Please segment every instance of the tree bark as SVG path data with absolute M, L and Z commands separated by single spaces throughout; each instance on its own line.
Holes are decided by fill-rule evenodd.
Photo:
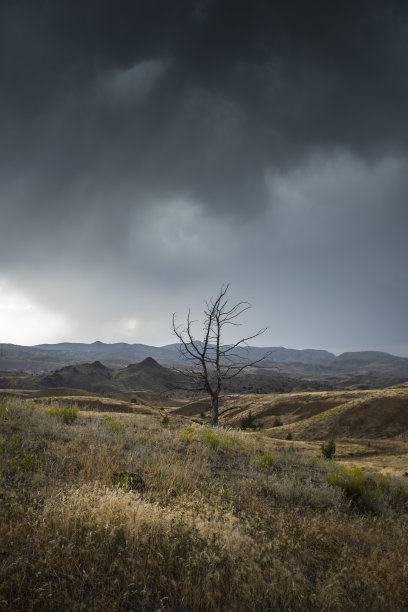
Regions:
M 218 412 L 219 400 L 218 395 L 214 395 L 213 397 L 212 395 L 211 410 L 211 425 L 214 426 L 218 424 Z

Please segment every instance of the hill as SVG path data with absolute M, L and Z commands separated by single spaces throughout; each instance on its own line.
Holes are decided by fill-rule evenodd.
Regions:
M 186 377 L 173 369 L 167 368 L 161 365 L 149 356 L 140 363 L 131 364 L 124 368 L 118 369 L 110 369 L 98 361 L 82 364 L 66 366 L 51 373 L 37 375 L 9 372 L 0 373 L 0 388 L 7 389 L 71 389 L 84 390 L 89 392 L 115 394 L 122 393 L 129 394 L 174 392 L 181 393 L 196 390 L 191 385 Z M 250 392 L 257 393 L 267 393 L 276 392 L 281 393 L 294 391 L 327 389 L 328 385 L 315 381 L 304 381 L 278 375 L 243 374 L 225 383 L 225 391 L 232 393 Z
M 148 357 L 139 363 L 129 365 L 125 368 L 116 371 L 114 375 L 114 381 L 118 384 L 121 389 L 132 391 L 146 390 L 160 392 L 178 390 L 187 386 L 186 379 L 181 375 L 168 368 L 164 367 L 152 358 Z
M 408 441 L 408 391 L 401 389 L 390 389 L 375 393 L 370 393 L 357 397 L 342 398 L 342 402 L 316 414 L 291 425 L 282 428 L 282 431 L 276 433 L 278 437 L 285 437 L 290 432 L 294 438 L 305 440 L 317 440 L 335 438 L 346 439 L 398 439 Z
M 257 395 L 224 395 L 220 404 L 221 422 L 228 425 L 240 427 L 243 419 L 251 411 L 256 425 L 264 428 L 272 428 L 271 435 L 278 438 L 285 439 L 290 434 L 294 440 L 321 440 L 333 438 L 356 438 L 395 439 L 408 440 L 408 386 L 403 385 L 380 390 L 354 391 L 335 391 Z M 175 413 L 197 418 L 208 409 L 208 400 L 203 397 L 175 409 Z M 277 421 L 282 424 L 276 427 Z
M 327 364 L 327 368 L 338 375 L 343 374 L 365 375 L 372 376 L 391 376 L 408 377 L 408 359 L 392 355 L 384 352 L 366 351 L 360 352 L 347 352 L 342 354 L 335 358 Z
M 270 366 L 277 365 L 280 373 L 301 378 L 307 378 L 330 382 L 334 384 L 339 383 L 343 386 L 348 386 L 348 379 L 352 379 L 358 376 L 365 376 L 371 378 L 375 377 L 392 379 L 398 378 L 408 380 L 408 358 L 399 357 L 387 353 L 370 351 L 363 351 L 361 352 L 346 352 L 322 364 L 300 363 L 302 362 L 281 363 L 267 362 L 266 365 Z M 391 380 L 387 383 L 391 385 Z
M 160 392 L 179 388 L 181 384 L 180 376 L 171 370 L 160 365 L 150 357 L 139 363 L 130 365 L 120 370 L 114 370 L 107 367 L 98 361 L 83 364 L 67 366 L 49 374 L 29 377 L 24 383 L 25 388 L 60 388 L 58 387 L 81 389 L 92 392 L 107 393 L 113 393 L 137 391 L 153 391 Z
M 283 392 L 298 390 L 326 388 L 381 388 L 408 380 L 408 358 L 398 357 L 387 353 L 374 351 L 346 352 L 336 357 L 332 353 L 312 349 L 298 350 L 281 347 L 249 347 L 237 355 L 241 359 L 256 360 L 268 353 L 268 357 L 262 362 L 263 367 L 249 368 L 244 375 L 249 377 L 249 385 L 245 384 L 242 376 L 238 385 L 232 382 L 226 389 L 231 392 L 254 390 L 265 393 L 279 390 Z M 58 370 L 68 366 L 78 366 L 84 363 L 99 362 L 112 370 L 119 370 L 135 363 L 151 358 L 163 366 L 181 366 L 178 343 L 156 348 L 148 345 L 120 343 L 110 344 L 95 342 L 91 344 L 73 343 L 48 344 L 31 347 L 3 344 L 0 348 L 0 373 L 14 372 L 17 379 L 23 371 L 36 374 Z M 111 381 L 106 389 L 112 390 L 115 385 L 124 383 L 126 387 L 144 385 L 139 373 L 131 368 L 127 373 L 119 376 L 116 382 Z M 170 382 L 159 386 L 162 390 L 171 388 Z M 126 384 L 126 376 L 130 377 L 133 381 Z M 292 383 L 293 379 L 298 379 L 297 386 Z M 92 389 L 103 390 L 98 385 Z M 254 376 L 258 377 L 256 386 Z M 153 380 L 150 376 L 149 386 Z M 273 378 L 269 383 L 267 377 Z
M 117 390 L 116 386 L 112 380 L 113 372 L 108 368 L 98 361 L 88 364 L 83 364 L 72 366 L 67 366 L 50 374 L 37 376 L 30 379 L 30 383 L 33 388 L 50 388 L 65 387 L 79 389 L 94 392 L 100 392 L 113 391 Z

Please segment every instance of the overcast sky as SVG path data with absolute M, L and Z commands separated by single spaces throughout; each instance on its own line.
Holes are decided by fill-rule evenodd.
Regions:
M 171 312 L 178 311 L 181 321 L 189 305 L 198 318 L 204 299 L 214 296 L 223 282 L 231 282 L 231 300 L 249 299 L 253 306 L 237 333 L 246 334 L 261 326 L 270 326 L 258 344 L 299 348 L 325 348 L 337 352 L 376 348 L 408 357 L 408 3 L 394 0 L 345 0 L 337 2 L 211 0 L 65 1 L 2 0 L 0 11 L 0 341 L 24 344 L 65 341 L 127 341 L 160 345 L 175 341 L 170 332 Z

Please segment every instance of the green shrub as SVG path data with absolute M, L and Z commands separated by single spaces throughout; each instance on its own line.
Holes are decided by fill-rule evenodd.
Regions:
M 186 428 L 179 430 L 179 434 L 180 438 L 186 439 L 190 439 L 191 440 L 194 436 L 194 428 L 191 426 L 187 426 Z
M 78 410 L 73 408 L 69 408 L 65 407 L 60 409 L 51 408 L 45 411 L 47 414 L 54 417 L 60 418 L 63 422 L 67 424 L 71 424 L 77 419 L 78 415 Z
M 363 468 L 354 467 L 349 469 L 344 466 L 339 466 L 335 472 L 331 472 L 326 475 L 327 480 L 331 485 L 339 487 L 343 489 L 347 497 L 358 507 L 363 510 L 378 511 L 392 501 L 392 489 L 391 482 L 382 476 L 378 476 L 379 482 L 374 476 L 374 474 L 366 474 Z
M 105 424 L 111 432 L 119 432 L 123 430 L 124 429 L 124 425 L 118 421 L 114 421 L 112 417 L 109 415 L 105 414 L 101 417 L 104 419 Z
M 167 426 L 169 424 L 169 420 L 170 420 L 168 415 L 166 414 L 165 413 L 161 420 L 161 425 L 163 426 Z
M 253 461 L 255 466 L 260 468 L 263 469 L 268 469 L 271 464 L 275 461 L 274 457 L 268 454 L 265 454 L 261 456 L 255 456 Z
M 208 431 L 201 434 L 201 439 L 207 443 L 214 449 L 218 448 L 218 447 L 220 443 L 220 439 L 218 435 L 210 431 Z
M 241 428 L 245 430 L 245 429 L 250 428 L 254 428 L 256 427 L 255 422 L 255 418 L 251 410 L 250 410 L 248 414 L 241 420 Z
M 114 472 L 112 476 L 112 482 L 120 487 L 136 491 L 142 492 L 146 489 L 146 485 L 140 473 L 124 472 Z
M 23 456 L 16 459 L 11 463 L 16 466 L 19 471 L 29 472 L 30 471 L 34 471 L 35 465 L 35 460 L 33 456 L 29 454 L 25 453 Z
M 324 442 L 321 446 L 322 455 L 327 459 L 331 459 L 334 457 L 336 450 L 336 446 L 334 440 L 330 439 L 325 445 Z

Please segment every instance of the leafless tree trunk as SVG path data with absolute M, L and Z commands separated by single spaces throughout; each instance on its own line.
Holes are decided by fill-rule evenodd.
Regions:
M 195 340 L 192 329 L 193 325 L 196 321 L 192 320 L 190 309 L 184 326 L 176 325 L 176 315 L 173 313 L 173 331 L 180 343 L 180 352 L 183 360 L 189 362 L 189 366 L 185 369 L 178 371 L 187 377 L 195 387 L 204 389 L 211 398 L 211 408 L 210 412 L 212 425 L 218 425 L 219 403 L 220 394 L 224 381 L 233 378 L 249 367 L 259 365 L 270 353 L 264 354 L 261 358 L 251 362 L 245 356 L 249 341 L 259 336 L 265 332 L 267 328 L 262 328 L 252 335 L 242 338 L 230 345 L 222 345 L 222 333 L 225 327 L 229 325 L 239 326 L 238 318 L 252 306 L 244 300 L 232 306 L 226 296 L 229 288 L 229 283 L 222 286 L 218 296 L 206 303 L 203 320 L 203 340 Z

